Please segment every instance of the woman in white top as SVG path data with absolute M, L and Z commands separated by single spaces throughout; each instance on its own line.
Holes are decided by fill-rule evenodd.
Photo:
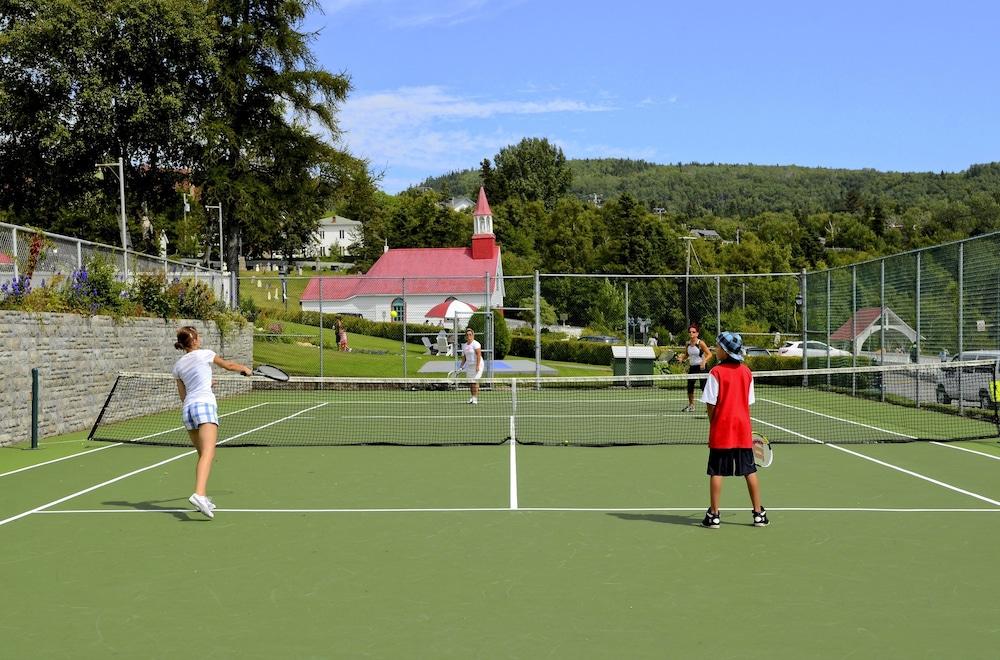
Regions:
M 687 361 L 689 365 L 689 374 L 701 373 L 705 371 L 707 361 L 711 354 L 709 347 L 700 337 L 700 329 L 695 322 L 688 327 L 689 339 L 686 349 L 686 355 L 678 354 L 677 359 L 681 361 Z M 696 379 L 688 379 L 687 384 L 688 405 L 682 410 L 686 412 L 694 412 L 694 392 L 696 383 Z
M 475 338 L 475 334 L 473 329 L 469 328 L 466 331 L 466 342 L 463 346 L 460 367 L 465 370 L 467 376 L 471 383 L 470 388 L 471 397 L 468 403 L 474 405 L 478 404 L 478 398 L 479 386 L 478 381 L 482 376 L 484 368 L 481 345 Z
M 201 349 L 201 339 L 193 325 L 178 328 L 175 348 L 186 352 L 174 365 L 173 374 L 177 381 L 178 392 L 182 402 L 182 420 L 192 443 L 198 454 L 195 489 L 189 500 L 205 517 L 213 518 L 215 506 L 206 494 L 208 480 L 214 458 L 219 424 L 216 398 L 212 390 L 212 364 L 248 376 L 252 374 L 252 370 L 243 365 L 225 360 L 211 350 Z

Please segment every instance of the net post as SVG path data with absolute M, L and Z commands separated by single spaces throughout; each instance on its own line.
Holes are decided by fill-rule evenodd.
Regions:
M 39 377 L 39 368 L 35 367 L 31 370 L 32 385 L 31 394 L 31 449 L 38 449 L 39 421 L 39 398 L 40 394 Z

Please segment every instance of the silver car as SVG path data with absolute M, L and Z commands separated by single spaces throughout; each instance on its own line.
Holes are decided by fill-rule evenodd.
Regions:
M 1000 351 L 965 351 L 951 358 L 954 363 L 976 360 L 993 360 L 994 364 L 959 367 L 946 366 L 942 368 L 936 390 L 936 402 L 943 404 L 949 404 L 957 400 L 976 402 L 984 409 L 990 409 L 996 406 L 993 384 L 996 378 L 996 361 L 1000 359 Z

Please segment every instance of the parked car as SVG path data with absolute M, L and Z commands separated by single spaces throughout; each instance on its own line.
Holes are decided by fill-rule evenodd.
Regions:
M 990 409 L 996 407 L 996 399 L 993 389 L 993 385 L 996 375 L 996 361 L 1000 359 L 1000 351 L 990 350 L 965 351 L 953 357 L 951 363 L 957 363 L 975 360 L 992 360 L 994 364 L 958 367 L 947 366 L 942 368 L 936 390 L 936 402 L 943 404 L 949 404 L 958 400 L 978 402 L 981 408 Z
M 821 342 L 815 341 L 801 342 L 803 341 L 787 341 L 778 350 L 779 356 L 794 357 L 803 357 L 803 344 L 806 343 L 806 355 L 809 357 L 820 357 L 828 355 L 832 357 L 849 357 L 851 353 L 833 347 Z
M 610 344 L 614 344 L 620 341 L 618 338 L 609 336 L 581 336 L 578 340 L 583 341 Z
M 751 346 L 744 346 L 743 351 L 744 355 L 748 357 L 759 356 L 767 356 L 772 355 L 772 351 L 766 348 Z

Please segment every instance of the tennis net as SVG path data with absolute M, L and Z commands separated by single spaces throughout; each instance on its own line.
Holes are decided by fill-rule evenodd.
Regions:
M 484 382 L 478 405 L 469 405 L 468 384 L 460 380 L 292 378 L 288 383 L 234 376 L 216 376 L 214 388 L 220 413 L 219 442 L 225 445 L 446 445 L 501 444 L 512 438 L 523 444 L 592 446 L 651 444 L 705 444 L 709 428 L 704 405 L 697 402 L 706 373 L 630 377 L 497 379 Z M 1000 435 L 997 413 L 997 363 L 982 361 L 754 373 L 755 403 L 750 409 L 754 428 L 775 443 L 863 443 L 996 438 Z M 116 382 L 90 434 L 91 440 L 186 446 L 191 444 L 180 420 L 176 382 L 170 375 L 123 373 Z M 695 381 L 695 411 L 686 411 L 688 381 Z

